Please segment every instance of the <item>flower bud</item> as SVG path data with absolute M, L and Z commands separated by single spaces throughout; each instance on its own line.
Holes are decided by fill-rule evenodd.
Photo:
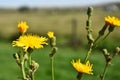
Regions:
M 115 27 L 111 25 L 110 25 L 108 29 L 110 33 L 111 32 L 113 31 Z
M 116 47 L 116 53 L 119 53 L 120 55 L 120 48 L 118 47 Z
M 30 68 L 32 70 L 29 70 L 33 73 L 38 69 L 39 65 L 38 63 L 33 60 L 32 61 Z
M 18 53 L 14 53 L 16 54 L 13 54 L 13 57 L 17 60 L 21 59 L 20 58 L 20 55 Z
M 108 49 L 103 49 L 103 53 L 106 60 L 107 65 L 108 64 L 111 64 L 112 57 L 110 55 L 107 50 Z
M 120 48 L 118 47 L 116 47 L 116 49 L 113 55 L 113 57 L 114 57 L 119 54 L 120 54 Z
M 57 47 L 53 47 L 51 54 L 49 56 L 52 58 L 57 51 L 59 49 Z
M 15 57 L 16 63 L 20 66 L 21 66 L 20 59 L 20 54 L 18 53 L 14 53 L 16 54 L 13 54 L 14 59 Z
M 56 46 L 56 37 L 52 37 L 54 38 L 50 38 L 50 46 L 52 47 Z
M 94 38 L 93 38 L 92 34 L 88 34 L 87 37 L 89 43 L 93 43 L 94 42 Z
M 105 24 L 101 30 L 99 32 L 99 36 L 103 36 L 105 32 L 105 30 L 106 30 L 108 25 Z
M 91 20 L 88 21 L 87 19 L 86 24 L 87 28 L 89 26 L 91 26 Z
M 87 14 L 89 16 L 91 16 L 93 11 L 93 8 L 92 7 L 88 7 Z

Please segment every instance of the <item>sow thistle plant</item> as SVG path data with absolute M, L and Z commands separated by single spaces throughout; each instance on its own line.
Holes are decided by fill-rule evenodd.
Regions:
M 20 22 L 18 25 L 18 29 L 21 35 L 20 35 L 18 39 L 12 42 L 12 44 L 15 48 L 16 45 L 16 47 L 20 47 L 22 49 L 13 55 L 16 61 L 16 62 L 20 68 L 22 73 L 22 75 L 21 79 L 24 80 L 34 80 L 34 74 L 37 69 L 38 69 L 39 65 L 36 61 L 32 60 L 31 56 L 34 49 L 39 49 L 45 47 L 43 46 L 48 44 L 47 41 L 48 39 L 45 37 L 41 36 L 41 37 L 37 35 L 31 34 L 26 34 L 27 29 L 29 28 L 26 22 Z
M 71 61 L 72 65 L 78 73 L 77 78 L 77 80 L 81 80 L 82 79 L 82 75 L 85 74 L 94 74 L 94 70 L 92 68 L 93 66 L 88 59 L 94 49 L 99 46 L 98 42 L 99 40 L 101 41 L 101 42 L 106 39 L 111 32 L 113 32 L 115 27 L 120 27 L 120 20 L 117 18 L 113 16 L 109 16 L 105 17 L 105 25 L 103 27 L 98 33 L 99 34 L 97 38 L 95 39 L 93 38 L 91 24 L 91 18 L 93 10 L 93 9 L 92 7 L 88 7 L 87 13 L 88 17 L 88 20 L 86 22 L 86 29 L 87 33 L 88 45 L 88 47 L 89 45 L 88 50 L 85 57 L 83 62 L 80 62 L 80 59 L 76 60 L 77 61 L 73 60 Z M 103 72 L 103 73 L 100 74 L 100 80 L 104 80 L 106 72 L 108 67 L 111 63 L 112 59 L 118 54 L 120 53 L 120 48 L 118 47 L 116 47 L 115 54 L 114 52 L 112 56 L 110 53 L 108 53 L 107 49 L 103 49 L 103 51 L 102 51 L 105 58 L 106 62 Z M 105 33 L 105 32 L 108 28 L 108 33 L 105 35 Z M 106 36 L 104 37 L 103 38 L 103 40 L 101 40 L 99 39 L 101 38 L 103 37 L 101 36 L 105 36 L 104 35 Z

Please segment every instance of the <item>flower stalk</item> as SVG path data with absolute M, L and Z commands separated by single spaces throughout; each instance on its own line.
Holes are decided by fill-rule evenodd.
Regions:
M 91 22 L 91 18 L 93 10 L 93 8 L 92 7 L 88 7 L 87 13 L 88 17 L 88 21 L 87 19 L 86 24 L 87 36 L 89 48 L 84 60 L 84 62 L 86 62 L 90 54 L 91 54 L 93 45 L 94 39 L 92 35 Z M 81 80 L 82 76 L 83 73 L 79 72 L 78 71 L 77 78 L 79 80 Z
M 100 29 L 99 34 L 97 38 L 95 39 L 94 44 L 96 44 L 96 43 L 104 34 L 106 30 L 108 25 L 106 23 L 101 30 Z
M 108 67 L 111 63 L 112 58 L 108 52 L 107 49 L 103 49 L 103 54 L 106 60 L 106 64 L 103 72 L 100 76 L 100 79 L 103 80 L 104 80 L 107 70 Z
M 88 21 L 87 19 L 86 24 L 87 28 L 86 26 L 87 34 L 87 36 L 89 48 L 84 60 L 84 62 L 86 62 L 89 56 L 92 52 L 92 50 L 94 39 L 92 35 L 91 22 L 91 18 L 93 10 L 93 8 L 92 7 L 88 7 L 87 13 L 88 17 Z
M 109 64 L 106 63 L 103 73 L 103 74 L 100 75 L 100 79 L 103 80 L 104 80 L 107 70 Z
M 52 54 L 49 54 L 51 61 L 51 66 L 52 76 L 52 80 L 54 80 L 54 56 L 57 50 L 57 47 L 52 47 L 53 49 L 51 53 Z
M 26 80 L 26 76 L 24 64 L 24 59 L 23 62 L 21 64 L 22 75 L 24 80 Z
M 52 80 L 54 80 L 54 57 L 52 57 L 51 60 L 51 64 L 52 76 Z
M 52 75 L 51 76 L 52 80 L 56 79 L 54 77 L 54 56 L 57 51 L 56 42 L 56 37 L 54 36 L 54 32 L 48 32 L 47 34 L 49 38 L 49 41 L 51 42 L 49 42 L 52 49 L 51 54 L 50 52 L 49 56 L 51 60 L 51 67 Z

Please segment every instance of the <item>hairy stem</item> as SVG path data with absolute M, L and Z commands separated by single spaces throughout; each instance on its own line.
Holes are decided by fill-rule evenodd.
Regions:
M 24 59 L 23 62 L 21 64 L 22 75 L 24 80 L 26 80 L 26 75 L 24 65 Z
M 108 63 L 106 63 L 104 70 L 102 75 L 100 76 L 101 80 L 104 80 L 107 69 L 108 65 Z
M 78 71 L 77 80 L 81 80 L 82 76 L 82 73 L 79 73 Z
M 107 38 L 110 33 L 110 32 L 102 39 L 105 40 Z
M 54 57 L 51 58 L 51 63 L 52 75 L 52 80 L 54 80 Z

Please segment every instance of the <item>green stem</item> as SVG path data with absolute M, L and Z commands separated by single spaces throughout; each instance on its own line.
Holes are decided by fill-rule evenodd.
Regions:
M 36 80 L 34 78 L 34 74 L 33 72 L 31 79 L 32 80 Z
M 92 47 L 91 45 L 85 57 L 84 62 L 86 62 L 88 58 L 92 51 Z
M 20 58 L 21 62 L 20 60 L 21 64 L 21 68 L 23 79 L 24 80 L 26 80 L 26 76 L 25 67 L 25 55 L 26 53 L 22 54 L 20 54 L 21 57 Z
M 78 71 L 77 80 L 81 80 L 82 76 L 82 73 L 79 73 Z
M 28 63 L 30 67 L 31 64 L 31 53 L 28 53 Z
M 84 62 L 86 62 L 89 56 L 89 53 L 87 53 L 85 57 Z
M 29 70 L 31 65 L 32 65 L 31 53 L 28 53 L 28 65 L 29 69 L 27 70 Z M 31 80 L 34 80 L 34 72 L 32 72 L 31 74 L 30 72 Z
M 107 38 L 110 33 L 110 32 L 102 39 L 105 40 Z
M 94 44 L 96 44 L 96 43 L 99 39 L 101 36 L 100 35 L 95 39 Z
M 51 58 L 51 63 L 52 75 L 52 80 L 54 80 L 54 57 Z
M 108 65 L 108 63 L 106 63 L 104 70 L 102 75 L 100 76 L 101 80 L 104 80 L 107 69 Z
M 21 67 L 23 78 L 25 80 L 26 80 L 26 75 L 24 65 L 24 59 L 22 63 L 21 62 Z

